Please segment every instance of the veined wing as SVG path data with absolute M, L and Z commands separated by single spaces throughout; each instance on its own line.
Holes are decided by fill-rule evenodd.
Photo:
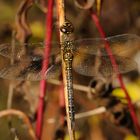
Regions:
M 99 77 L 99 75 L 101 76 L 108 77 L 114 75 L 112 74 L 116 75 L 117 73 L 115 70 L 114 72 L 113 66 L 111 62 L 109 57 L 107 56 L 99 56 L 91 54 L 83 54 L 82 56 L 78 55 L 74 57 L 73 66 L 73 67 L 76 72 L 81 74 L 87 76 Z M 137 68 L 137 66 L 136 62 L 131 59 L 125 57 L 121 57 L 116 55 L 114 55 L 114 57 L 118 66 L 118 74 L 119 73 L 126 73 L 131 71 Z
M 0 68 L 0 77 L 4 79 L 17 80 L 22 80 L 37 81 L 43 79 L 49 79 L 58 78 L 60 74 L 61 70 L 61 61 L 60 59 L 50 64 L 48 68 L 44 74 L 41 70 L 42 68 L 43 57 L 39 56 L 33 56 L 31 57 L 25 57 L 19 60 L 12 64 L 7 64 L 1 67 Z M 52 59 L 50 58 L 49 58 L 50 60 Z M 46 58 L 45 61 L 47 61 Z
M 99 54 L 98 52 L 100 51 L 102 55 L 103 56 L 104 56 L 108 55 L 106 51 L 105 46 L 106 42 L 109 43 L 112 54 L 116 55 L 125 56 L 129 56 L 131 55 L 139 49 L 140 43 L 140 37 L 134 34 L 121 34 L 123 35 L 118 35 L 105 38 L 106 39 L 100 38 L 92 38 L 86 39 L 76 40 L 74 46 L 75 44 L 75 49 L 77 53 L 82 54 L 80 53 L 89 54 L 97 55 Z
M 118 55 L 129 52 L 127 51 L 132 48 L 131 45 L 133 45 L 133 49 L 137 49 L 140 41 L 139 37 L 135 35 L 129 34 L 122 34 L 124 35 L 120 35 L 111 37 L 104 39 L 99 38 L 78 40 L 74 42 L 74 47 L 75 54 L 73 66 L 75 70 L 79 73 L 83 75 L 90 76 L 97 76 L 98 72 L 105 76 L 110 76 L 114 73 L 112 65 L 104 47 L 105 45 L 105 41 L 109 42 L 113 54 L 114 54 L 117 64 L 118 64 L 119 72 L 122 73 L 128 72 L 136 68 L 136 63 L 130 59 L 123 57 L 118 56 Z M 40 65 L 36 65 L 32 66 L 34 61 L 36 61 L 36 57 L 32 57 L 28 56 L 23 60 L 22 61 L 20 57 L 22 53 L 23 49 L 20 49 L 18 45 L 14 45 L 18 48 L 13 50 L 15 50 L 15 55 L 13 55 L 17 58 L 20 58 L 20 60 L 18 60 L 18 63 L 14 63 L 13 65 L 0 69 L 0 76 L 4 78 L 11 79 L 35 80 L 45 79 L 53 76 L 50 75 L 55 71 L 58 71 L 55 69 L 60 69 L 60 61 L 58 61 L 54 64 L 46 71 L 47 77 L 46 76 L 41 74 L 40 71 L 36 70 L 40 68 Z M 26 48 L 35 48 L 30 51 L 28 51 L 28 55 L 31 54 L 38 54 L 38 50 L 43 49 L 44 44 L 40 43 L 35 44 L 31 43 L 32 44 L 21 44 L 25 46 L 29 46 Z M 12 49 L 11 49 L 10 45 L 1 45 L 0 48 L 0 54 L 3 56 L 11 58 Z M 57 43 L 53 43 L 50 45 L 54 46 L 54 56 L 60 52 L 55 49 L 58 49 L 60 45 Z M 99 50 L 102 54 L 98 55 Z M 121 46 L 119 51 L 118 46 Z M 46 58 L 43 59 L 49 59 L 50 57 Z M 99 60 L 96 58 L 99 57 Z M 97 62 L 94 60 L 98 60 Z M 55 76 L 55 74 L 52 74 L 53 75 Z M 100 55 L 102 56 L 101 58 Z M 15 71 L 14 73 L 12 72 Z
M 0 45 L 0 55 L 3 56 L 4 56 L 5 65 L 2 66 L 1 64 L 0 69 L 0 77 L 5 79 L 18 80 L 28 80 L 35 81 L 43 79 L 56 78 L 60 74 L 61 64 L 61 58 L 59 54 L 59 44 L 57 43 L 50 44 L 52 45 L 52 52 L 50 56 L 44 58 L 43 55 L 45 49 L 43 48 L 44 44 L 42 43 L 32 43 L 28 44 L 15 44 L 14 49 L 14 53 L 11 47 L 11 44 L 4 44 Z M 44 74 L 41 71 L 43 59 L 44 60 L 49 62 L 49 67 Z M 11 64 L 11 60 L 13 56 L 15 60 L 13 64 Z M 24 48 L 27 48 L 27 52 L 23 52 L 25 51 Z M 14 54 L 12 57 L 12 53 Z
M 118 35 L 105 38 L 106 39 L 100 38 L 92 38 L 76 40 L 74 42 L 73 50 L 78 54 L 84 53 L 85 54 L 91 54 L 98 55 L 98 51 L 100 50 L 103 56 L 104 56 L 108 55 L 105 48 L 105 42 L 108 42 L 112 51 L 112 54 L 123 56 L 127 56 L 134 51 L 138 50 L 140 45 L 140 37 L 134 34 L 121 34 L 123 35 Z M 25 48 L 28 48 L 28 54 L 29 54 L 34 51 L 32 50 L 36 50 L 39 52 L 44 52 L 44 47 L 49 44 L 46 44 L 42 42 L 38 43 L 30 43 L 26 44 L 15 43 L 14 48 L 14 55 L 15 57 L 19 57 L 24 54 Z M 0 55 L 7 57 L 11 57 L 13 52 L 12 44 L 11 43 L 7 44 L 1 44 L 0 47 Z M 51 47 L 52 45 L 51 52 L 52 54 L 56 54 L 59 52 L 60 48 L 60 43 L 55 42 L 51 42 Z
M 37 43 L 17 43 L 11 44 L 13 43 L 0 44 L 0 55 L 6 57 L 10 58 L 14 57 L 15 58 L 19 58 L 23 56 L 21 55 L 27 55 L 38 54 L 43 55 L 45 50 L 46 49 L 44 48 L 50 44 L 45 44 L 44 42 L 41 42 Z M 54 42 L 53 41 L 50 45 L 51 45 L 51 51 L 50 55 L 55 55 L 59 53 L 60 51 L 60 43 Z

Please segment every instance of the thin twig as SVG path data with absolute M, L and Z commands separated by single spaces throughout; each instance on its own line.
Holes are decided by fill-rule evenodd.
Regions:
M 100 107 L 86 112 L 76 114 L 75 117 L 77 119 L 79 119 L 91 116 L 100 114 L 106 112 L 106 108 L 104 107 Z
M 13 95 L 14 85 L 12 81 L 9 86 L 8 96 L 7 103 L 7 109 L 10 109 L 12 107 L 12 103 Z
M 14 86 L 13 81 L 11 81 L 9 87 L 8 97 L 7 102 L 7 109 L 10 109 L 12 105 L 13 94 Z M 15 48 L 15 31 L 13 31 L 12 36 L 11 48 L 12 48 L 11 58 L 10 62 L 11 60 L 11 64 L 14 64 L 14 60 Z
M 7 109 L 9 110 L 0 111 L 0 118 L 7 116 L 9 116 L 14 115 L 19 117 L 23 119 L 24 123 L 28 126 L 30 137 L 31 135 L 32 140 L 37 140 L 37 139 L 34 132 L 31 124 L 28 118 L 23 112 L 17 110 L 11 109 Z
M 92 110 L 80 113 L 75 114 L 75 119 L 82 119 L 83 118 L 92 116 L 101 114 L 102 113 L 106 112 L 106 108 L 103 106 Z M 49 123 L 55 123 L 55 120 L 57 119 L 51 118 L 47 120 Z M 66 120 L 66 117 L 65 118 Z
M 10 81 L 8 94 L 7 101 L 7 109 L 11 109 L 12 108 L 12 104 L 14 91 L 14 85 L 13 81 Z M 12 34 L 11 48 L 12 49 L 10 62 L 12 66 L 13 63 L 14 65 L 14 61 L 15 57 L 14 59 L 15 51 L 15 31 L 13 31 Z M 11 116 L 8 116 L 8 120 L 10 124 L 11 122 Z
M 66 72 L 65 74 L 66 67 L 65 63 L 63 59 L 63 51 L 61 48 L 61 54 L 62 64 L 63 80 L 64 86 L 65 100 L 65 104 L 66 110 L 67 120 L 68 130 L 70 138 L 70 140 L 75 140 L 75 136 L 74 131 L 71 124 L 72 124 L 71 122 L 69 111 L 69 104 L 68 100 L 69 102 L 68 96 L 67 81 Z M 64 0 L 57 0 L 57 11 L 58 15 L 59 27 L 62 27 L 64 24 L 66 19 L 65 18 L 65 5 Z M 60 42 L 64 42 L 65 41 L 64 36 L 65 36 L 63 32 L 60 32 Z
M 91 87 L 77 84 L 73 84 L 73 88 L 76 90 L 88 93 L 89 92 L 94 93 L 92 94 L 96 93 L 96 92 L 95 88 L 91 88 Z M 61 85 L 61 81 L 53 79 L 49 79 L 48 81 L 47 79 L 47 82 L 55 85 Z

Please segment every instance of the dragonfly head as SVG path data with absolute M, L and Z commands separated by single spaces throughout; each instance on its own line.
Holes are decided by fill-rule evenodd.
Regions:
M 60 31 L 63 33 L 68 35 L 69 34 L 73 33 L 74 29 L 74 28 L 71 22 L 67 20 L 66 20 L 62 26 L 60 27 Z

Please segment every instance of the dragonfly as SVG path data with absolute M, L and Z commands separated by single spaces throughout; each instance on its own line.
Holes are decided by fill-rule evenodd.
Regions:
M 129 57 L 134 50 L 135 54 L 139 48 L 140 43 L 140 39 L 137 35 L 131 34 L 121 34 L 123 35 L 118 35 L 110 37 L 104 39 L 100 38 L 91 38 L 85 39 L 75 40 L 73 46 L 73 54 L 74 54 L 72 67 L 74 71 L 80 74 L 85 76 L 98 77 L 100 76 L 109 77 L 116 73 L 113 70 L 113 66 L 108 55 L 104 46 L 104 40 L 108 41 L 114 57 L 118 66 L 118 72 L 122 74 L 129 72 L 133 70 L 137 69 L 137 63 Z M 47 58 L 43 57 L 44 47 L 46 44 L 42 42 L 38 43 L 31 43 L 25 44 L 15 43 L 15 48 L 14 57 L 15 61 L 12 65 L 10 62 L 12 55 L 12 50 L 11 43 L 3 44 L 0 45 L 0 56 L 1 61 L 7 62 L 0 66 L 0 77 L 4 79 L 15 80 L 21 80 L 38 81 L 42 79 L 50 79 L 57 78 L 60 74 L 61 66 L 60 43 L 52 42 L 52 50 L 51 54 Z M 49 66 L 44 75 L 41 74 L 42 62 L 45 58 L 45 60 L 49 59 Z M 23 54 L 24 50 L 23 46 L 28 48 L 27 54 Z M 100 65 L 96 71 L 96 65 Z M 98 63 L 96 64 L 96 59 Z
M 70 40 L 67 36 L 72 33 L 68 30 L 65 41 L 60 43 L 58 42 L 51 42 L 52 49 L 51 54 L 47 57 L 43 57 L 44 48 L 47 44 L 42 42 L 38 43 L 31 43 L 25 44 L 15 43 L 14 46 L 14 55 L 13 55 L 13 50 L 10 43 L 0 45 L 0 56 L 1 61 L 5 61 L 4 65 L 0 65 L 0 77 L 5 79 L 16 80 L 23 80 L 38 81 L 42 79 L 48 79 L 59 78 L 61 71 L 61 67 L 62 63 L 60 46 L 62 45 L 62 49 L 64 52 L 63 58 L 66 64 L 67 86 L 68 91 L 69 109 L 69 115 L 72 122 L 74 121 L 74 113 L 72 79 L 72 70 L 73 70 L 80 74 L 85 76 L 98 77 L 102 76 L 106 78 L 115 75 L 119 73 L 123 74 L 137 69 L 137 63 L 129 57 L 126 57 L 127 55 L 137 51 L 139 48 L 140 41 L 140 37 L 136 35 L 132 34 L 125 34 L 108 37 L 104 39 L 102 38 L 93 38 L 74 40 Z M 115 59 L 118 66 L 118 71 L 113 71 L 113 66 L 108 55 L 105 48 L 105 41 L 109 42 L 112 53 Z M 49 60 L 49 66 L 45 73 L 42 73 L 41 68 L 42 70 L 42 62 L 45 60 Z M 10 63 L 13 56 L 14 57 L 14 63 Z M 66 32 L 66 30 L 62 30 L 62 32 Z M 25 47 L 27 49 L 25 52 Z

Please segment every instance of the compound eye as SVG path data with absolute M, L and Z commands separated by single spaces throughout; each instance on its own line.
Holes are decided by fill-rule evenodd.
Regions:
M 67 32 L 65 28 L 62 27 L 60 28 L 61 32 L 66 33 Z
M 65 34 L 69 34 L 73 32 L 74 30 L 74 28 L 71 22 L 67 21 L 65 21 L 63 25 L 60 27 L 60 31 L 64 33 Z

